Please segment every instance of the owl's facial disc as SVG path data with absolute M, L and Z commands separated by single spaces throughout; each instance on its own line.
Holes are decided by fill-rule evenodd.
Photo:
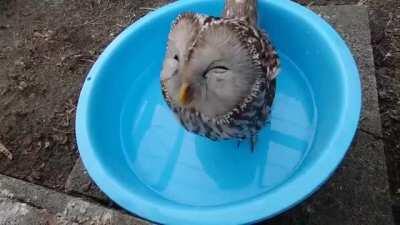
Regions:
M 203 23 L 206 17 L 200 15 L 186 14 L 178 19 L 169 35 L 168 48 L 162 71 L 161 78 L 165 83 L 166 90 L 173 104 L 181 108 L 192 109 L 210 117 L 218 116 L 230 111 L 238 104 L 249 94 L 252 87 L 258 74 L 262 73 L 260 67 L 254 63 L 251 53 L 245 44 L 246 43 L 233 28 L 235 26 L 228 21 L 205 24 Z

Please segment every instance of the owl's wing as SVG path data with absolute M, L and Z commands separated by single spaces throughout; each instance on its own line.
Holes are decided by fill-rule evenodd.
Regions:
M 278 56 L 276 51 L 272 45 L 270 40 L 265 32 L 259 31 L 261 38 L 260 42 L 262 50 L 259 52 L 262 52 L 261 61 L 262 66 L 264 69 L 269 80 L 274 80 L 278 74 L 280 64 Z
M 278 73 L 279 65 L 279 59 L 277 53 L 268 37 L 266 33 L 259 29 L 255 27 L 250 25 L 246 20 L 238 19 L 232 19 L 228 21 L 235 27 L 232 29 L 240 35 L 242 40 L 246 43 L 250 50 L 250 52 L 259 62 L 267 77 L 267 80 L 271 80 L 275 79 Z
M 267 90 L 265 94 L 266 105 L 268 109 L 269 110 L 270 110 L 275 96 L 276 82 L 276 78 L 279 72 L 279 68 L 280 64 L 278 56 L 267 35 L 265 32 L 260 31 L 261 37 L 261 46 L 263 55 L 260 60 L 263 68 L 267 77 L 267 80 L 270 80 L 270 82 L 267 82 Z

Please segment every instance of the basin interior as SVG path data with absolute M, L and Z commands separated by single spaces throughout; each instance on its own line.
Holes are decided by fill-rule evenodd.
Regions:
M 89 115 L 89 124 L 95 152 L 109 176 L 114 178 L 125 189 L 150 199 L 161 198 L 168 204 L 206 207 L 237 203 L 266 193 L 288 182 L 315 163 L 329 144 L 343 109 L 344 100 L 340 76 L 341 72 L 339 63 L 333 60 L 336 54 L 333 46 L 326 43 L 322 34 L 305 19 L 296 14 L 263 2 L 259 5 L 260 15 L 260 26 L 267 31 L 279 53 L 282 67 L 277 81 L 277 90 L 270 121 L 260 133 L 255 151 L 252 153 L 248 142 L 242 142 L 238 148 L 236 140 L 214 142 L 187 132 L 181 127 L 163 100 L 160 90 L 159 77 L 171 21 L 181 12 L 194 11 L 218 16 L 222 9 L 222 1 L 199 1 L 193 5 L 172 9 L 170 13 L 160 14 L 156 18 L 137 28 L 135 32 L 126 32 L 116 40 L 114 45 L 104 58 L 104 63 L 96 69 L 96 77 L 89 77 L 86 82 L 97 82 L 90 95 Z M 215 7 L 208 6 L 215 3 Z

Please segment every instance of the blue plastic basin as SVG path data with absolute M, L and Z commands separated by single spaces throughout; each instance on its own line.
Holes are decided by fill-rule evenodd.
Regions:
M 163 100 L 160 90 L 159 77 L 166 46 L 167 35 L 172 21 L 179 13 L 190 11 L 218 16 L 222 10 L 223 0 L 176 1 L 145 16 L 124 31 L 109 45 L 90 71 L 82 89 L 77 110 L 76 131 L 78 145 L 81 157 L 90 175 L 96 183 L 111 199 L 130 212 L 159 223 L 174 224 L 237 224 L 250 223 L 273 216 L 300 202 L 318 188 L 332 173 L 343 158 L 350 144 L 357 127 L 361 105 L 361 92 L 358 71 L 349 49 L 337 33 L 322 19 L 307 9 L 287 0 L 259 1 L 260 26 L 268 32 L 281 57 L 282 67 L 277 83 L 277 90 L 270 123 L 261 132 L 255 152 L 251 153 L 249 143 L 242 143 L 239 148 L 236 141 L 214 142 L 187 132 L 179 125 Z

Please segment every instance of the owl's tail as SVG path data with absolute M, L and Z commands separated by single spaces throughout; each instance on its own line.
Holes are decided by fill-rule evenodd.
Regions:
M 223 16 L 225 18 L 243 18 L 247 20 L 251 25 L 256 26 L 257 24 L 257 0 L 225 0 L 225 6 Z

